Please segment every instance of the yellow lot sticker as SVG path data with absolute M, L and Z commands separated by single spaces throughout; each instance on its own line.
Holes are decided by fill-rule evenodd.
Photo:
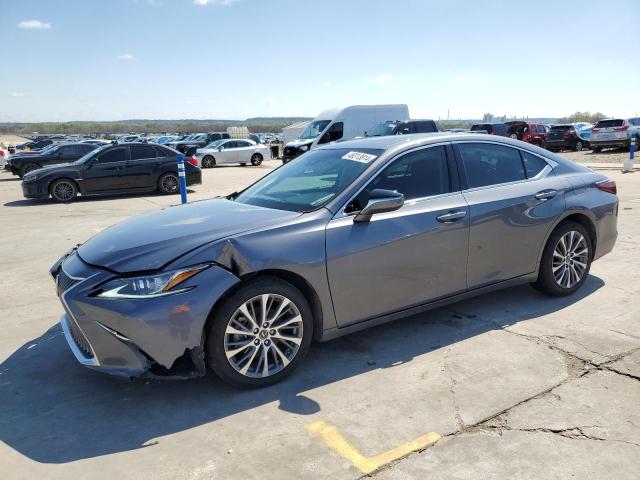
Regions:
M 392 449 L 372 457 L 366 457 L 362 454 L 346 440 L 336 427 L 328 424 L 323 421 L 317 421 L 304 426 L 308 431 L 321 437 L 328 447 L 344 458 L 348 460 L 358 469 L 364 474 L 368 474 L 372 473 L 381 467 L 391 462 L 407 455 L 415 451 L 423 449 L 437 442 L 442 437 L 438 433 L 432 432 L 426 434 Z

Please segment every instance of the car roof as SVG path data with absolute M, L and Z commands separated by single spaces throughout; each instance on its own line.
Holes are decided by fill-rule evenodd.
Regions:
M 434 133 L 414 133 L 406 135 L 392 135 L 384 137 L 368 137 L 332 143 L 318 147 L 318 149 L 349 149 L 368 148 L 380 150 L 403 150 L 407 149 L 435 143 L 448 142 L 488 141 L 494 143 L 499 143 L 510 146 L 533 151 L 549 158 L 557 157 L 553 153 L 522 141 L 496 135 L 490 135 L 481 133 L 432 132 Z

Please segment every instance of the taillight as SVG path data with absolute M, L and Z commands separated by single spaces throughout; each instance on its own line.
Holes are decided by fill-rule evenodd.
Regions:
M 0 157 L 4 157 L 5 156 L 5 152 L 2 150 L 0 150 Z
M 607 192 L 612 194 L 617 195 L 617 186 L 615 181 L 609 180 L 608 179 L 596 183 L 596 186 L 599 190 Z
M 614 127 L 614 130 L 617 131 L 624 131 L 628 129 L 628 125 L 625 120 L 622 126 L 618 127 Z
M 190 156 L 192 157 L 187 158 L 187 162 L 194 166 L 198 166 L 198 162 L 196 157 L 194 156 Z

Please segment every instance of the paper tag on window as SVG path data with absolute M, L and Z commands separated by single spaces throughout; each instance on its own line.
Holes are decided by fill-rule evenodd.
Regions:
M 362 163 L 369 163 L 376 158 L 376 155 L 366 154 L 368 153 L 358 152 L 352 151 L 343 156 L 342 159 L 350 160 Z

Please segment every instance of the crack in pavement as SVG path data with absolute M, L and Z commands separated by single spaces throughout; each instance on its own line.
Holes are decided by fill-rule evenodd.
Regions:
M 446 439 L 473 432 L 497 432 L 500 436 L 504 430 L 537 433 L 544 433 L 557 435 L 576 440 L 587 440 L 624 443 L 640 447 L 640 444 L 623 440 L 609 439 L 587 434 L 583 429 L 590 428 L 604 428 L 600 425 L 592 425 L 578 426 L 562 429 L 540 428 L 522 429 L 509 427 L 505 415 L 512 409 L 547 395 L 554 395 L 557 399 L 561 397 L 552 392 L 559 387 L 574 380 L 599 371 L 607 371 L 634 379 L 640 380 L 637 376 L 616 370 L 608 365 L 640 350 L 640 346 L 613 356 L 592 352 L 609 360 L 597 364 L 589 360 L 583 359 L 559 347 L 544 340 L 544 338 L 566 338 L 562 336 L 547 335 L 539 336 L 523 334 L 509 330 L 505 327 L 499 325 L 499 330 L 521 337 L 540 345 L 544 345 L 562 355 L 567 367 L 567 377 L 555 385 L 504 409 L 497 413 L 472 424 L 465 425 L 459 413 L 459 409 L 455 397 L 455 389 L 456 381 L 448 364 L 450 348 L 446 351 L 443 363 L 443 371 L 449 376 L 451 383 L 450 391 L 458 430 L 446 435 L 442 435 L 441 439 L 424 449 L 413 451 L 408 455 L 382 466 L 376 471 L 358 478 L 370 478 L 400 462 L 419 454 Z M 573 342 L 588 350 L 578 342 Z

